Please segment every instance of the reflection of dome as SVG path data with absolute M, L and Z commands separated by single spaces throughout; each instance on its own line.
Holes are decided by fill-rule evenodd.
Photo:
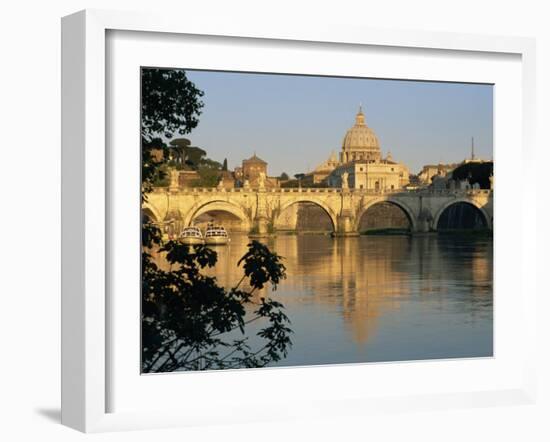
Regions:
M 342 146 L 343 150 L 380 150 L 378 139 L 374 131 L 365 124 L 365 117 L 361 108 L 356 116 L 356 122 L 354 126 L 348 130 L 343 140 Z

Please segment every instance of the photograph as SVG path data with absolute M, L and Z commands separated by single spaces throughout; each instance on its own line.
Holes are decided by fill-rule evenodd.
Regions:
M 201 70 L 178 67 L 141 66 L 140 74 L 141 194 L 141 374 L 413 361 L 494 357 L 493 302 L 493 168 L 494 84 L 270 73 Z

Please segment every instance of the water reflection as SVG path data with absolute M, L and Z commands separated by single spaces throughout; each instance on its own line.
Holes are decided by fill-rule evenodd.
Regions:
M 299 236 L 280 236 L 267 240 L 268 245 L 285 259 L 288 277 L 271 296 L 283 302 L 292 321 L 294 345 L 288 357 L 277 365 L 299 365 L 460 357 L 491 356 L 493 349 L 492 306 L 492 239 L 443 236 L 374 236 L 335 239 L 320 235 Z M 233 234 L 230 246 L 218 248 L 219 260 L 213 272 L 221 284 L 227 287 L 235 285 L 243 273 L 235 265 L 245 251 L 249 238 Z M 252 336 L 257 330 L 251 329 L 247 332 Z

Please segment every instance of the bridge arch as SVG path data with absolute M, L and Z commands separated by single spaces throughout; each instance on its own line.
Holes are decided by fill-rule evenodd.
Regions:
M 321 200 L 310 196 L 303 196 L 299 197 L 295 197 L 288 201 L 281 201 L 277 215 L 274 220 L 275 227 L 278 223 L 279 219 L 285 210 L 295 204 L 304 203 L 309 203 L 314 204 L 324 210 L 324 211 L 329 217 L 331 221 L 333 229 L 333 233 L 337 231 L 337 217 L 331 207 Z
M 486 228 L 492 229 L 492 219 L 484 208 L 482 204 L 478 203 L 476 200 L 464 198 L 460 198 L 448 202 L 441 206 L 437 212 L 434 218 L 433 226 L 434 230 L 437 230 L 441 216 L 445 211 L 447 209 L 456 204 L 463 203 L 468 204 L 476 208 L 481 214 L 485 222 Z
M 203 214 L 213 211 L 218 211 L 230 213 L 239 219 L 244 223 L 243 228 L 248 231 L 252 228 L 252 222 L 249 216 L 241 206 L 224 200 L 212 200 L 214 201 L 200 202 L 194 205 L 188 212 L 184 219 L 184 223 L 186 226 L 190 226 L 193 220 Z
M 144 203 L 141 208 L 142 216 L 147 216 L 151 221 L 152 222 L 156 224 L 160 223 L 163 219 L 164 218 L 156 208 L 152 205 L 148 203 Z
M 380 197 L 369 201 L 366 205 L 361 207 L 356 216 L 354 230 L 357 231 L 359 230 L 361 219 L 366 212 L 372 207 L 377 204 L 384 203 L 384 202 L 392 204 L 400 208 L 404 212 L 407 217 L 410 224 L 410 231 L 417 231 L 417 221 L 413 211 L 407 204 L 397 199 L 391 197 Z

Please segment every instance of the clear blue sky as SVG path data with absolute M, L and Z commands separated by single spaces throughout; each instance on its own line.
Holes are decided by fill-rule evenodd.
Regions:
M 493 142 L 493 86 L 486 85 L 326 77 L 197 71 L 187 70 L 187 75 L 204 93 L 204 106 L 198 127 L 187 136 L 194 144 L 206 150 L 210 158 L 221 161 L 226 157 L 231 169 L 256 152 L 258 156 L 268 162 L 268 174 L 275 177 L 284 171 L 291 175 L 310 170 L 327 158 L 332 151 L 339 152 L 345 131 L 353 125 L 358 107 L 362 102 L 367 124 L 377 133 L 383 155 L 391 150 L 394 160 L 406 163 L 413 173 L 418 173 L 424 164 L 443 162 L 459 162 L 470 155 L 471 136 L 475 139 L 476 156 L 492 160 Z

